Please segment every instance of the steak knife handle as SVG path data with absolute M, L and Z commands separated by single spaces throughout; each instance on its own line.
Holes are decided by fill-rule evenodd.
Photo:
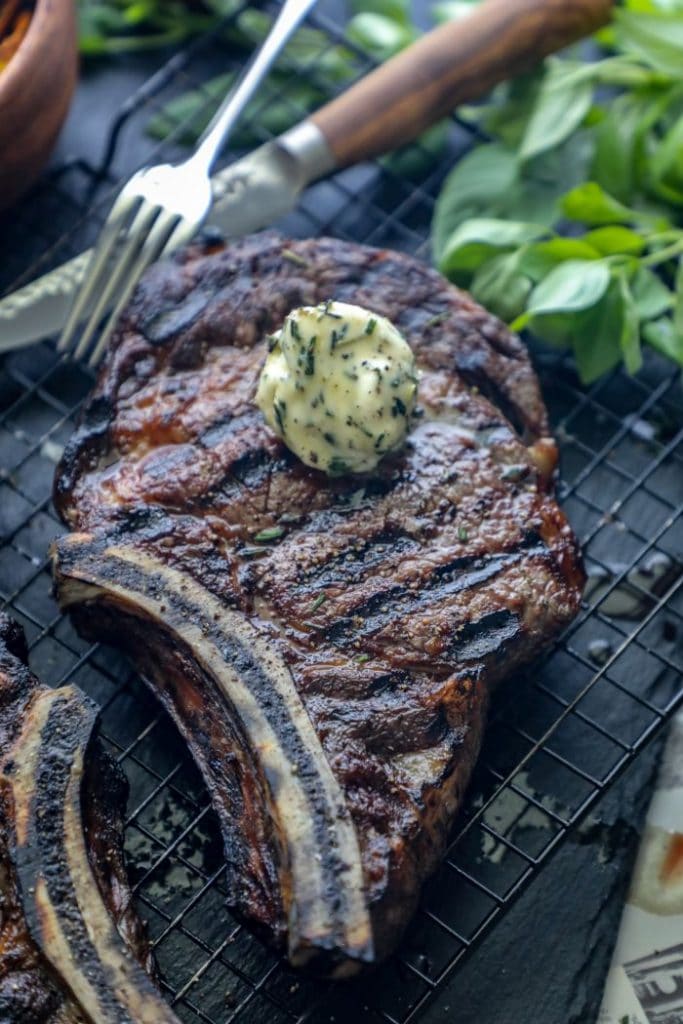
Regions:
M 482 96 L 494 85 L 532 67 L 544 57 L 597 30 L 609 21 L 614 0 L 488 0 L 464 18 L 437 28 L 380 67 L 316 113 L 310 120 L 320 129 L 339 168 L 377 156 L 415 139 L 424 129 L 462 103 Z

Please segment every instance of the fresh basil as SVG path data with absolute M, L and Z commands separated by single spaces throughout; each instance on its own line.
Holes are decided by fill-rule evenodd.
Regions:
M 635 373 L 640 369 L 642 362 L 640 335 L 640 318 L 637 304 L 631 291 L 627 277 L 623 271 L 617 274 L 617 281 L 621 298 L 622 312 L 621 328 L 619 338 L 625 365 L 629 373 Z
M 676 78 L 683 78 L 683 21 L 680 9 L 667 11 L 659 5 L 650 13 L 633 10 L 616 10 L 614 16 L 617 42 L 627 51 L 635 54 L 652 66 Z
M 643 215 L 621 203 L 613 197 L 598 184 L 589 181 L 575 187 L 562 198 L 561 209 L 566 217 L 590 226 L 601 226 L 619 224 L 624 225 L 652 219 L 647 215 Z
M 461 115 L 488 134 L 490 141 L 448 177 L 438 200 L 432 230 L 435 262 L 456 282 L 468 286 L 477 298 L 517 329 L 526 329 L 550 345 L 572 347 L 582 380 L 589 381 L 622 362 L 630 373 L 640 368 L 644 343 L 683 366 L 683 0 L 622 0 L 612 26 L 595 37 L 603 52 L 584 60 L 580 46 L 560 57 L 549 57 L 537 70 L 496 88 L 486 102 L 462 109 Z M 486 220 L 507 220 L 513 225 L 509 243 L 502 230 L 497 241 L 478 237 Z M 519 225 L 532 221 L 544 226 L 547 234 L 511 241 Z
M 593 84 L 590 80 L 576 75 L 576 69 L 557 58 L 548 62 L 548 70 L 539 88 L 536 102 L 528 121 L 519 149 L 519 157 L 525 161 L 555 147 L 568 138 L 583 122 L 592 104 Z
M 450 120 L 442 120 L 431 126 L 413 142 L 394 151 L 381 159 L 380 163 L 394 175 L 412 180 L 422 178 L 440 160 L 444 157 L 450 134 Z
M 491 311 L 505 321 L 512 321 L 524 311 L 534 281 L 521 269 L 521 251 L 501 254 L 486 261 L 476 272 L 470 285 L 470 290 L 474 298 Z
M 384 14 L 371 11 L 364 11 L 351 18 L 347 26 L 346 34 L 349 41 L 372 56 L 376 61 L 384 61 L 410 44 L 417 36 L 417 30 L 410 24 L 406 24 Z
M 572 329 L 566 344 L 571 344 L 581 378 L 586 383 L 591 383 L 618 365 L 622 358 L 620 342 L 620 334 L 623 317 L 623 299 L 619 288 L 615 282 L 611 282 L 610 286 L 596 306 L 581 317 L 577 317 L 571 325 Z
M 455 230 L 466 220 L 481 215 L 495 216 L 504 211 L 507 196 L 518 178 L 519 166 L 515 156 L 504 146 L 497 144 L 479 146 L 460 160 L 445 182 L 437 201 L 432 227 L 432 251 L 436 264 L 441 265 L 447 245 Z
M 624 254 L 637 256 L 641 254 L 645 246 L 645 239 L 638 233 L 628 228 L 614 224 L 615 225 L 604 226 L 588 232 L 583 238 L 583 242 L 601 254 L 606 255 Z
M 670 318 L 661 318 L 644 325 L 643 334 L 646 341 L 663 355 L 670 359 L 683 365 L 683 336 L 678 331 Z
M 456 21 L 471 14 L 474 8 L 481 0 L 441 0 L 431 6 L 432 15 L 437 24 L 440 24 L 452 21 Z
M 567 260 L 592 260 L 601 258 L 599 250 L 591 245 L 585 240 L 577 238 L 556 237 L 527 248 L 522 256 L 524 269 L 537 283 L 553 268 Z
M 303 81 L 292 82 L 289 77 L 276 72 L 271 74 L 247 108 L 232 137 L 233 146 L 245 148 L 259 144 L 269 137 L 286 130 L 318 106 L 323 96 L 311 83 Z M 174 133 L 177 143 L 192 145 L 208 124 L 235 77 L 234 73 L 226 73 L 208 81 L 199 89 L 187 91 L 165 104 L 147 123 L 147 133 L 155 138 L 163 139 Z
M 671 291 L 653 271 L 646 267 L 639 267 L 631 280 L 631 290 L 638 309 L 639 315 L 643 322 L 656 319 L 671 310 L 674 305 L 674 296 Z
M 555 267 L 534 289 L 529 298 L 527 310 L 512 326 L 516 329 L 521 329 L 535 317 L 548 313 L 559 314 L 573 313 L 592 307 L 602 298 L 610 284 L 610 269 L 604 261 L 570 260 Z
M 547 233 L 547 229 L 542 225 L 491 218 L 469 219 L 454 231 L 446 242 L 439 265 L 442 272 L 462 282 L 466 281 L 488 258 L 497 252 L 513 249 L 528 242 L 535 241 Z
M 675 281 L 675 299 L 673 305 L 673 324 L 675 332 L 679 337 L 683 337 L 683 258 L 679 258 Z
M 400 24 L 412 27 L 411 6 L 410 0 L 350 0 L 350 9 L 353 14 L 359 14 L 367 12 L 381 15 Z

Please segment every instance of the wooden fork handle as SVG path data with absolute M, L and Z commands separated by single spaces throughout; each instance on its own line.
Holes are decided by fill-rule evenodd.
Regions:
M 487 0 L 470 15 L 437 28 L 380 67 L 311 117 L 323 134 L 339 168 L 380 155 L 416 138 L 424 129 L 462 103 L 483 96 L 492 86 L 533 66 L 545 56 L 597 30 L 609 20 L 614 0 Z

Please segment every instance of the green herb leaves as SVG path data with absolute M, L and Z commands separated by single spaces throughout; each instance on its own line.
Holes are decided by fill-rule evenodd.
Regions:
M 446 180 L 437 201 L 432 228 L 432 247 L 435 260 L 441 268 L 444 254 L 453 233 L 468 218 L 484 216 L 495 217 L 505 212 L 508 195 L 518 179 L 518 162 L 514 154 L 501 144 L 480 145 L 460 160 Z
M 587 182 L 560 198 L 558 207 L 591 226 L 581 237 L 563 237 L 538 224 L 490 218 L 473 218 L 465 221 L 446 239 L 439 266 L 455 282 L 469 288 L 475 298 L 518 330 L 525 330 L 552 345 L 573 348 L 582 379 L 588 383 L 623 361 L 630 373 L 641 367 L 643 341 L 683 365 L 683 230 L 668 228 L 662 232 L 662 218 L 625 207 L 593 182 Z M 610 217 L 632 224 L 605 223 Z
M 651 14 L 637 9 L 615 10 L 615 37 L 618 45 L 625 50 L 636 55 L 649 65 L 674 78 L 681 78 L 681 59 L 683 52 L 683 21 L 680 11 L 662 9 L 664 5 L 654 5 Z
M 83 56 L 97 58 L 178 45 L 207 30 L 220 28 L 223 20 L 234 15 L 220 32 L 226 43 L 234 48 L 252 49 L 266 37 L 273 18 L 263 10 L 244 6 L 237 0 L 78 0 L 80 47 Z M 348 47 L 331 44 L 327 33 L 305 26 L 298 30 L 281 55 L 275 68 L 247 109 L 232 139 L 234 146 L 248 148 L 286 130 L 330 97 L 336 84 L 350 81 L 359 72 L 359 62 Z M 190 90 L 171 99 L 147 122 L 146 131 L 154 138 L 164 139 L 174 132 L 177 143 L 192 145 L 205 128 L 236 77 L 236 73 L 228 72 L 210 79 L 199 88 Z
M 278 525 L 276 526 L 265 528 L 254 535 L 254 540 L 258 542 L 270 542 L 278 540 L 284 535 L 285 531 L 284 527 Z
M 151 50 L 178 44 L 212 27 L 223 16 L 239 9 L 239 0 L 209 0 L 205 3 L 189 4 L 181 0 L 78 0 L 79 48 L 85 57 L 100 57 L 132 52 Z
M 284 95 L 281 76 L 275 72 L 264 82 L 256 98 L 248 104 L 244 115 L 233 134 L 233 144 L 244 148 L 261 143 L 271 134 L 279 134 L 315 108 L 322 100 L 323 94 L 307 82 L 290 82 Z M 209 80 L 201 88 L 188 91 L 169 101 L 147 122 L 146 131 L 152 138 L 163 139 L 174 133 L 177 143 L 192 145 L 208 124 L 218 105 L 231 86 L 236 76 L 230 72 Z
M 350 83 L 364 68 L 363 53 L 381 62 L 413 42 L 421 33 L 412 21 L 409 0 L 365 0 L 351 3 L 353 14 L 345 30 L 349 45 L 332 45 L 328 34 L 307 26 L 300 27 L 280 57 L 275 68 L 246 111 L 231 139 L 238 148 L 248 148 L 288 129 L 333 96 L 338 86 Z M 251 49 L 263 41 L 272 23 L 272 16 L 255 7 L 245 7 L 237 0 L 137 0 L 81 0 L 83 52 L 98 55 L 145 49 L 180 42 L 199 31 L 220 25 L 221 19 L 233 14 L 222 34 L 229 45 Z M 172 99 L 148 122 L 147 133 L 160 140 L 174 134 L 176 142 L 190 146 L 198 139 L 236 76 L 228 72 Z M 417 177 L 444 152 L 449 124 L 441 121 L 427 130 L 417 142 L 383 158 L 385 165 L 401 176 Z M 98 21 L 90 8 L 102 14 Z
M 312 601 L 309 610 L 309 614 L 315 614 L 327 599 L 327 594 L 323 591 Z
M 550 314 L 565 313 L 575 313 L 593 307 L 606 292 L 610 282 L 610 271 L 604 262 L 580 260 L 570 260 L 556 266 L 535 288 L 529 298 L 526 313 L 513 324 L 513 329 L 521 329 L 535 317 Z
M 519 157 L 523 162 L 555 147 L 565 140 L 582 124 L 591 106 L 593 93 L 593 84 L 588 76 L 577 74 L 577 68 L 568 62 L 554 59 L 548 61 L 548 70 L 540 85 L 536 101 L 529 117 L 519 149 Z M 585 66 L 580 65 L 578 70 L 585 70 Z
M 542 225 L 491 218 L 469 219 L 452 233 L 445 247 L 440 263 L 442 271 L 455 280 L 471 271 L 476 270 L 487 258 L 500 252 L 513 249 L 527 242 L 535 240 L 546 234 L 546 230 Z
M 378 61 L 385 60 L 410 44 L 416 37 L 416 32 L 412 25 L 381 13 L 365 10 L 353 17 L 347 26 L 347 39 L 370 54 Z
M 642 362 L 640 339 L 640 316 L 635 298 L 632 293 L 626 273 L 622 270 L 618 272 L 616 280 L 618 285 L 621 309 L 621 327 L 619 337 L 620 346 L 627 370 L 631 373 L 635 373 L 640 369 Z
M 441 271 L 518 330 L 525 329 L 550 345 L 572 347 L 582 379 L 588 383 L 622 361 L 630 373 L 641 368 L 643 343 L 683 365 L 683 154 L 683 3 L 678 0 L 625 0 L 612 27 L 598 37 L 616 52 L 584 62 L 577 47 L 565 58 L 549 58 L 538 71 L 495 89 L 489 102 L 460 112 L 494 139 L 464 158 L 447 179 L 435 209 L 432 231 L 433 256 Z

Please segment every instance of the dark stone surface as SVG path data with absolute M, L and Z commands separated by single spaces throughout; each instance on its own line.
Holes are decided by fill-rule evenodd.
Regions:
M 471 957 L 463 963 L 422 1018 L 424 1024 L 440 1024 L 445 1021 L 461 1024 L 592 1024 L 597 1016 L 641 829 L 653 787 L 662 742 L 656 741 L 639 757 L 626 774 L 603 799 L 595 813 L 579 826 Z

